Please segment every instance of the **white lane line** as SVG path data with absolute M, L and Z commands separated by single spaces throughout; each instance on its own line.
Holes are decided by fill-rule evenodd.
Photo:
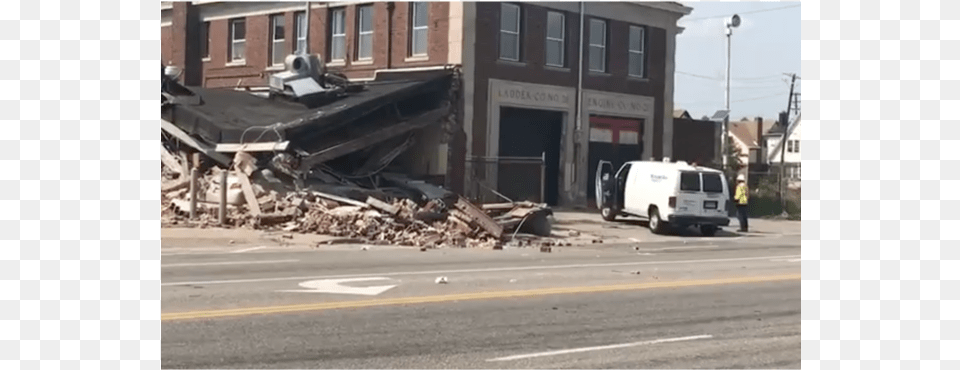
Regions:
M 265 246 L 258 246 L 260 247 L 255 247 L 243 249 L 232 251 L 229 253 L 243 253 L 256 250 L 264 249 L 268 248 Z
M 289 260 L 279 260 L 257 261 L 235 261 L 215 262 L 193 263 L 189 263 L 171 264 L 161 265 L 162 268 L 177 267 L 207 266 L 235 265 L 260 264 L 267 264 L 288 263 L 297 262 L 300 260 L 287 259 Z
M 547 266 L 532 266 L 493 268 L 450 270 L 395 272 L 391 273 L 387 272 L 362 274 L 354 274 L 319 276 L 280 277 L 276 278 L 244 279 L 183 282 L 162 283 L 161 286 L 209 285 L 220 284 L 251 283 L 302 280 L 312 280 L 380 276 L 399 276 L 468 273 L 543 270 L 557 269 L 603 267 L 650 265 L 660 265 L 694 263 L 727 262 L 768 260 L 780 258 L 796 258 L 800 255 L 783 255 L 779 256 L 749 257 L 737 258 L 667 261 L 652 261 L 592 264 L 557 265 Z
M 779 262 L 783 262 L 796 263 L 801 261 L 801 259 L 799 258 L 795 258 L 793 259 L 773 259 L 770 261 Z
M 708 339 L 714 337 L 711 335 L 698 335 L 692 336 L 662 339 L 638 342 L 610 345 L 570 349 L 544 352 L 510 356 L 485 360 L 489 362 L 509 361 L 532 358 L 585 352 L 592 351 L 616 349 L 655 344 L 696 340 L 701 339 Z
M 645 251 L 649 252 L 656 251 L 681 250 L 690 249 L 702 249 L 717 248 L 717 245 L 702 245 L 700 246 L 674 247 L 656 248 L 640 248 L 639 251 Z

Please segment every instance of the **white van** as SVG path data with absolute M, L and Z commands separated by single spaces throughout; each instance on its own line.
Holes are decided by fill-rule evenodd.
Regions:
M 612 221 L 619 215 L 632 216 L 648 220 L 650 229 L 655 233 L 665 233 L 669 227 L 683 228 L 697 225 L 703 235 L 713 236 L 721 226 L 727 226 L 731 223 L 728 216 L 729 192 L 727 182 L 721 171 L 709 168 L 695 167 L 683 162 L 670 162 L 666 160 L 662 162 L 654 161 L 636 161 L 626 162 L 614 175 L 611 161 L 600 161 L 596 175 L 596 198 L 598 207 L 604 220 Z

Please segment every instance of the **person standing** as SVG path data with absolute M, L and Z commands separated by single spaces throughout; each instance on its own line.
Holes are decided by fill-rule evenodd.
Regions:
M 740 227 L 739 232 L 748 232 L 748 188 L 745 182 L 745 176 L 741 173 L 737 178 L 737 185 L 734 198 L 736 202 L 739 223 Z

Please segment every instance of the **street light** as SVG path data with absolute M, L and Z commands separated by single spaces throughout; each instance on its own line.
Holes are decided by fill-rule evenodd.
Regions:
M 728 112 L 730 111 L 730 71 L 731 49 L 731 37 L 733 28 L 737 28 L 741 22 L 739 15 L 734 15 L 726 21 L 727 50 L 726 71 L 725 107 Z M 721 143 L 722 163 L 725 171 L 726 169 L 728 155 L 727 150 L 727 142 L 729 134 L 729 114 L 724 118 L 723 125 L 723 134 Z

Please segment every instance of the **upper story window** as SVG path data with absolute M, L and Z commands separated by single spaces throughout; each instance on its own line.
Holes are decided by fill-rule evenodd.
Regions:
M 345 20 L 345 9 L 341 8 L 330 10 L 330 61 L 342 61 L 346 59 L 346 43 Z
M 787 148 L 787 152 L 792 153 L 799 153 L 800 151 L 800 141 L 798 140 L 788 140 L 787 143 L 788 144 Z
M 208 21 L 202 23 L 200 29 L 200 54 L 203 59 L 208 59 L 210 56 L 209 52 L 210 32 L 210 22 Z
M 645 77 L 645 29 L 642 27 L 630 26 L 628 55 L 628 75 L 636 77 Z
M 356 55 L 357 60 L 367 60 L 372 59 L 373 45 L 373 6 L 370 5 L 357 6 L 357 57 Z
M 565 52 L 565 14 L 551 11 L 547 13 L 546 55 L 546 66 L 565 67 L 565 62 L 564 58 Z
M 607 34 L 606 27 L 607 25 L 605 21 L 596 19 L 590 19 L 589 40 L 589 70 L 595 72 L 606 72 L 606 38 Z
M 411 22 L 410 27 L 410 56 L 424 56 L 428 54 L 428 12 L 429 2 L 413 2 L 410 6 L 410 18 Z
M 271 29 L 270 27 L 270 44 L 269 44 L 271 59 L 271 65 L 282 65 L 287 54 L 285 46 L 285 19 L 283 15 L 273 15 L 270 18 Z
M 301 54 L 306 52 L 307 36 L 306 12 L 297 12 L 294 19 L 295 23 L 295 54 Z
M 521 10 L 519 6 L 515 4 L 501 3 L 499 42 L 499 55 L 500 59 L 515 61 L 519 61 L 520 57 L 520 41 L 521 19 Z
M 245 61 L 245 19 L 234 19 L 229 22 L 230 42 L 228 46 L 230 59 L 231 62 L 240 62 Z

